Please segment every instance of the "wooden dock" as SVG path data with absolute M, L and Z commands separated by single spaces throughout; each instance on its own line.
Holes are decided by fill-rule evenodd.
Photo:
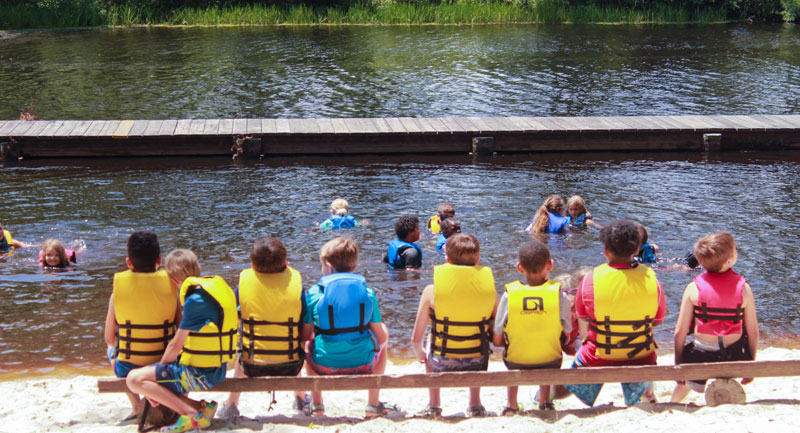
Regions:
M 701 151 L 800 148 L 800 115 L 717 115 L 710 116 L 562 117 L 494 117 L 392 118 L 239 119 L 127 120 L 49 120 L 36 121 L 0 120 L 0 143 L 5 161 L 20 158 L 163 156 L 195 156 L 230 155 L 238 151 L 244 157 L 282 155 L 441 153 L 462 153 L 475 152 L 481 154 L 527 152 L 616 151 Z M 236 136 L 244 136 L 236 149 Z

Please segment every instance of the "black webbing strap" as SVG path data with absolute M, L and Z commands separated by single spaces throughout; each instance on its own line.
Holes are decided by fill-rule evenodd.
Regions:
M 480 353 L 483 355 L 488 355 L 489 344 L 489 336 L 488 332 L 490 319 L 485 318 L 480 321 L 469 322 L 465 321 L 451 321 L 448 316 L 443 319 L 438 319 L 435 315 L 434 310 L 430 309 L 430 317 L 432 322 L 431 331 L 432 336 L 430 344 L 430 349 L 432 353 L 439 352 L 442 356 L 446 356 L 446 353 L 459 354 L 465 354 Z M 460 327 L 478 327 L 478 333 L 465 336 L 452 335 L 449 331 L 451 326 Z M 451 348 L 447 347 L 447 341 L 454 341 L 463 342 L 476 340 L 479 342 L 479 346 L 468 348 Z M 437 338 L 441 338 L 442 344 L 438 346 L 435 342 Z M 437 328 L 437 324 L 442 326 L 441 333 Z
M 329 324 L 330 329 L 322 329 L 315 325 L 315 332 L 320 335 L 335 335 L 344 333 L 355 332 L 363 333 L 369 330 L 369 322 L 365 323 L 365 304 L 360 302 L 360 317 L 359 321 L 360 325 L 358 326 L 342 328 L 336 328 L 334 325 L 334 319 L 333 306 L 328 304 Z
M 625 355 L 630 359 L 644 350 L 649 350 L 652 345 L 655 349 L 657 347 L 653 338 L 652 330 L 653 320 L 648 316 L 641 320 L 625 320 L 615 321 L 610 319 L 610 316 L 605 316 L 602 322 L 593 319 L 589 319 L 589 329 L 594 330 L 598 338 L 593 343 L 600 349 L 604 349 L 606 354 L 610 354 L 612 349 L 633 349 Z M 611 331 L 611 326 L 631 326 L 633 331 Z M 612 337 L 622 337 L 624 338 L 613 345 L 611 341 Z M 645 337 L 645 341 L 635 343 L 634 340 L 641 337 Z M 599 337 L 604 337 L 605 342 L 601 342 Z
M 708 307 L 706 302 L 702 302 L 701 306 L 693 306 L 693 317 L 703 320 L 703 322 L 707 322 L 710 320 L 714 320 L 731 321 L 735 324 L 744 319 L 743 309 L 741 304 L 737 304 L 736 308 L 722 308 Z
M 232 341 L 237 332 L 236 328 L 231 330 L 222 332 L 197 332 L 193 331 L 189 333 L 189 337 L 202 338 L 217 338 L 219 341 L 220 349 L 216 350 L 201 350 L 191 349 L 184 347 L 183 352 L 196 355 L 217 355 L 221 358 L 226 355 L 231 356 L 236 356 L 236 348 Z M 228 350 L 223 350 L 223 337 L 228 337 L 230 345 Z
M 276 322 L 261 320 L 256 320 L 251 317 L 250 319 L 242 319 L 242 324 L 247 325 L 248 331 L 244 331 L 244 325 L 242 331 L 242 336 L 249 338 L 248 353 L 251 360 L 255 354 L 268 355 L 285 355 L 290 356 L 294 354 L 301 355 L 303 352 L 301 347 L 300 334 L 300 330 L 301 322 L 295 322 L 294 318 L 290 318 L 285 322 Z M 255 334 L 255 325 L 269 325 L 282 326 L 288 329 L 287 336 L 283 337 L 279 336 L 266 336 Z M 287 350 L 268 350 L 255 348 L 255 341 L 287 342 L 288 346 Z M 294 334 L 297 329 L 297 335 Z
M 115 350 L 115 355 L 122 353 L 126 359 L 130 359 L 131 355 L 144 356 L 153 356 L 163 354 L 169 342 L 174 335 L 174 323 L 166 319 L 163 324 L 143 325 L 145 324 L 133 324 L 128 320 L 123 324 L 117 322 Z M 163 343 L 163 347 L 159 350 L 147 351 L 131 350 L 131 343 Z M 163 335 L 160 337 L 148 338 L 132 337 L 132 333 L 134 329 L 141 330 L 163 330 Z M 120 343 L 124 343 L 124 348 L 120 348 Z M 125 330 L 124 334 L 120 331 Z

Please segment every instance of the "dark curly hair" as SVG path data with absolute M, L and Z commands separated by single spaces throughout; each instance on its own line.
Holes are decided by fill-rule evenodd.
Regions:
M 397 238 L 402 240 L 406 238 L 409 234 L 413 232 L 418 228 L 419 224 L 419 219 L 415 216 L 402 216 L 395 222 L 395 231 Z
M 601 229 L 599 235 L 606 249 L 616 256 L 621 257 L 631 256 L 637 252 L 640 246 L 640 235 L 637 224 L 628 219 L 619 219 L 612 222 Z

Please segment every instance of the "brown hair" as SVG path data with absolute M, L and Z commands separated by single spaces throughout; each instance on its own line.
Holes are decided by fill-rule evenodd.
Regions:
M 543 203 L 534 216 L 534 221 L 532 229 L 532 233 L 542 233 L 546 232 L 549 221 L 549 212 L 561 215 L 564 209 L 564 202 L 561 196 L 557 195 L 550 195 Z
M 282 272 L 286 267 L 287 251 L 283 244 L 277 239 L 270 237 L 266 237 L 256 241 L 251 249 L 250 258 L 252 267 L 256 272 L 263 273 L 275 273 Z
M 445 252 L 451 264 L 458 265 L 473 266 L 477 264 L 480 256 L 480 244 L 476 237 L 470 234 L 460 233 L 456 233 L 447 239 L 445 246 Z
M 330 263 L 335 272 L 353 272 L 357 266 L 358 260 L 359 247 L 355 240 L 349 237 L 337 237 L 324 244 L 320 251 L 320 261 L 324 266 L 325 262 Z
M 185 249 L 177 249 L 170 252 L 165 259 L 165 269 L 170 278 L 178 281 L 180 285 L 187 277 L 199 277 L 201 273 L 200 266 L 196 255 L 191 250 Z
M 586 205 L 584 200 L 581 196 L 577 195 L 573 195 L 568 200 L 566 205 L 567 209 L 573 204 L 578 205 L 581 210 L 581 214 L 583 214 L 587 213 L 587 210 Z
M 644 226 L 639 225 L 637 228 L 638 233 L 639 231 L 640 241 L 640 246 L 645 244 L 648 240 L 648 232 Z
M 519 262 L 524 270 L 530 273 L 537 273 L 541 271 L 550 260 L 551 256 L 549 248 L 543 243 L 537 240 L 531 240 L 522 245 L 519 250 Z
M 605 248 L 615 256 L 621 258 L 634 255 L 638 250 L 640 246 L 640 237 L 637 225 L 630 220 L 626 219 L 619 219 L 612 222 L 601 229 L 599 235 L 600 239 L 603 243 Z
M 453 205 L 449 203 L 443 203 L 438 206 L 437 210 L 437 214 L 441 216 L 443 215 L 447 215 L 449 217 L 454 217 L 455 213 L 455 209 Z
M 59 240 L 52 238 L 46 240 L 43 244 L 42 249 L 42 262 L 43 266 L 48 266 L 46 262 L 44 257 L 50 249 L 54 250 L 59 257 L 59 265 L 56 267 L 62 268 L 66 268 L 69 264 L 69 258 L 66 253 L 64 245 Z
M 726 232 L 718 232 L 701 237 L 694 245 L 694 253 L 700 265 L 707 270 L 713 272 L 720 272 L 726 261 L 728 261 L 734 253 L 736 246 L 735 240 L 731 234 Z

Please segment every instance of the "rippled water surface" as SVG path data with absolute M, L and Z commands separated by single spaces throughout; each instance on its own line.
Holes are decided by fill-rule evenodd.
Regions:
M 101 31 L 15 33 L 0 39 L 0 119 L 14 119 L 32 100 L 39 119 L 162 119 L 171 118 L 290 117 L 587 116 L 691 114 L 790 114 L 800 112 L 800 25 L 633 26 L 531 25 L 460 26 L 395 26 L 132 29 Z
M 672 258 L 682 257 L 700 235 L 727 229 L 737 238 L 740 254 L 736 269 L 746 277 L 754 289 L 763 338 L 770 344 L 795 346 L 800 319 L 798 255 L 800 248 L 797 226 L 800 174 L 800 152 L 777 154 L 726 154 L 709 159 L 639 154 L 609 160 L 608 154 L 497 157 L 479 161 L 461 157 L 416 159 L 412 157 L 288 158 L 235 164 L 225 160 L 155 160 L 29 163 L 4 167 L 0 195 L 3 199 L 2 219 L 15 238 L 37 243 L 54 236 L 73 246 L 86 245 L 77 267 L 62 272 L 42 271 L 36 264 L 37 248 L 20 250 L 0 263 L 0 370 L 32 369 L 45 372 L 68 365 L 88 372 L 103 364 L 104 348 L 102 332 L 114 272 L 124 270 L 125 242 L 131 231 L 147 228 L 158 232 L 164 254 L 175 247 L 191 248 L 198 254 L 205 273 L 220 274 L 233 286 L 240 270 L 248 265 L 248 251 L 254 240 L 265 235 L 278 236 L 288 247 L 290 264 L 302 272 L 305 288 L 320 278 L 318 250 L 334 233 L 313 230 L 325 217 L 331 199 L 346 196 L 356 217 L 368 219 L 371 225 L 350 231 L 361 246 L 359 268 L 378 295 L 383 316 L 391 331 L 391 357 L 410 358 L 410 335 L 420 291 L 432 281 L 432 266 L 442 262 L 429 235 L 420 241 L 425 254 L 422 272 L 388 271 L 379 261 L 388 241 L 393 238 L 393 222 L 401 214 L 414 214 L 425 220 L 442 200 L 454 203 L 464 231 L 475 234 L 482 243 L 482 263 L 493 268 L 498 287 L 519 277 L 514 268 L 518 246 L 529 238 L 521 231 L 547 194 L 582 195 L 599 223 L 627 216 L 646 226 L 665 259 L 656 269 L 665 289 L 669 311 L 666 323 L 656 331 L 661 348 L 669 348 L 683 288 L 697 272 L 680 270 Z M 558 274 L 603 263 L 602 251 L 596 230 L 549 238 Z

